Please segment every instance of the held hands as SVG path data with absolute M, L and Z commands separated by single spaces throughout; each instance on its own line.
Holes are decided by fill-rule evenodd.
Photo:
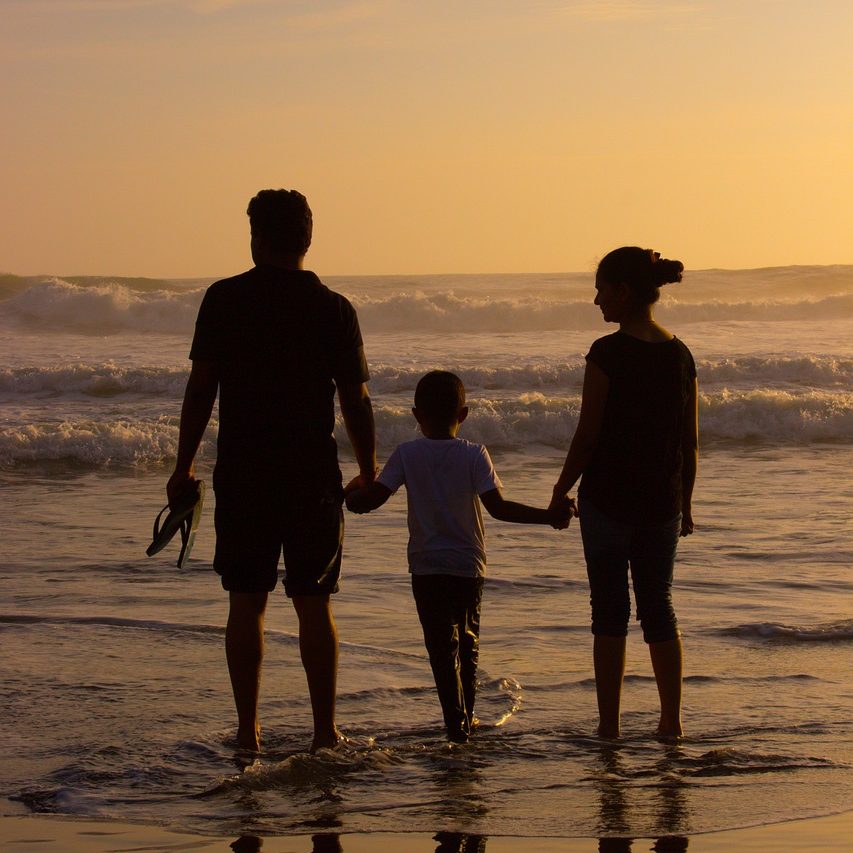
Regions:
M 347 509 L 354 513 L 361 514 L 368 513 L 385 503 L 391 494 L 391 490 L 379 483 L 376 479 L 379 470 L 377 466 L 372 472 L 362 472 L 347 484 L 344 490 L 344 496 Z
M 377 465 L 372 472 L 361 472 L 352 479 L 344 488 L 344 496 L 346 497 L 351 493 L 364 488 L 374 482 L 379 472 L 379 468 Z
M 344 489 L 344 501 L 347 509 L 351 512 L 358 514 L 364 514 L 369 511 L 366 505 L 365 498 L 370 484 L 363 484 L 359 475 L 352 480 Z
M 685 537 L 694 533 L 694 523 L 691 510 L 687 509 L 688 510 L 683 510 L 682 515 L 680 535 L 681 537 Z
M 549 523 L 554 529 L 561 530 L 568 528 L 572 518 L 578 516 L 578 509 L 575 500 L 567 495 L 559 495 L 555 494 L 549 506 L 546 511 Z

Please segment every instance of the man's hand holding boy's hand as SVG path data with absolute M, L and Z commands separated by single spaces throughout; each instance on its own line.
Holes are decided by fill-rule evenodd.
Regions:
M 357 490 L 363 489 L 370 485 L 378 477 L 379 470 L 378 465 L 372 473 L 361 472 L 352 479 L 344 488 L 343 492 L 345 497 Z
M 348 510 L 358 514 L 368 513 L 381 506 L 387 501 L 391 494 L 391 490 L 374 479 L 364 485 L 360 485 L 358 476 L 345 488 L 345 503 Z
M 358 486 L 351 488 L 348 486 L 345 490 L 345 505 L 350 512 L 361 514 L 366 512 L 360 499 L 363 497 L 363 487 Z

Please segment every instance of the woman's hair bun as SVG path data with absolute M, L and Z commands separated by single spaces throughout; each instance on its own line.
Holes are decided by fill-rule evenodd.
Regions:
M 614 283 L 624 283 L 628 285 L 640 301 L 646 304 L 653 304 L 659 297 L 659 289 L 661 285 L 682 281 L 684 265 L 678 260 L 661 259 L 659 252 L 635 246 L 624 246 L 608 253 L 599 263 L 596 274 L 596 279 Z
M 671 283 L 677 283 L 682 281 L 682 274 L 684 270 L 684 265 L 679 260 L 661 259 L 658 253 L 653 253 L 653 262 L 651 268 L 651 274 L 656 285 L 659 286 Z

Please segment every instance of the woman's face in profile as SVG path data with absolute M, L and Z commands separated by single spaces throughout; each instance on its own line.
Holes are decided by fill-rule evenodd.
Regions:
M 627 297 L 625 285 L 615 285 L 603 279 L 597 279 L 595 284 L 596 294 L 594 302 L 601 310 L 605 322 L 620 322 L 624 309 Z

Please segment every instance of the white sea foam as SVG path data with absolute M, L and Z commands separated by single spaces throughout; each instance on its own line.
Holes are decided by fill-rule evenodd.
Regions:
M 127 394 L 156 397 L 182 395 L 188 374 L 188 367 L 125 366 L 110 362 L 90 364 L 76 362 L 53 367 L 0 368 L 0 395 L 80 395 L 106 397 Z M 830 390 L 845 390 L 853 387 L 853 359 L 831 356 L 780 356 L 773 355 L 696 360 L 701 387 L 736 386 L 757 390 L 763 388 L 806 388 Z M 578 390 L 583 383 L 584 359 L 579 355 L 574 359 L 489 367 L 452 364 L 447 366 L 461 377 L 469 393 L 502 390 L 508 392 Z M 370 390 L 378 400 L 383 395 L 411 394 L 424 371 L 424 367 L 400 366 L 379 363 L 371 365 Z
M 165 396 L 179 397 L 182 393 L 189 373 L 188 368 L 148 367 L 126 367 L 110 363 L 93 364 L 73 363 L 55 367 L 35 368 L 0 369 L 0 394 L 13 395 L 43 395 L 47 396 L 84 395 L 95 397 L 110 397 L 127 393 L 154 397 Z
M 178 438 L 177 417 L 153 418 L 90 418 L 42 423 L 13 423 L 0 429 L 0 465 L 7 467 L 30 463 L 63 460 L 85 466 L 97 467 L 156 464 L 174 459 Z M 754 444 L 810 444 L 816 442 L 849 442 L 853 437 L 853 394 L 818 391 L 797 394 L 765 390 L 740 392 L 726 391 L 700 394 L 700 424 L 703 444 L 719 441 Z M 577 424 L 580 395 L 550 396 L 536 391 L 502 399 L 474 396 L 469 401 L 471 412 L 464 428 L 464 437 L 500 451 L 539 446 L 567 449 Z M 379 404 L 375 406 L 378 444 L 385 455 L 397 444 L 417 436 L 416 427 L 408 405 Z M 200 455 L 211 459 L 217 424 L 214 420 Z M 343 453 L 349 453 L 346 434 L 339 420 L 335 432 Z
M 790 625 L 772 622 L 748 623 L 720 630 L 720 633 L 727 636 L 773 640 L 782 640 L 811 642 L 853 640 L 853 619 L 849 619 L 831 623 L 808 625 Z
M 70 464 L 88 467 L 135 466 L 174 460 L 177 449 L 178 427 L 175 419 L 164 417 L 155 421 L 134 420 L 130 419 L 66 421 L 5 427 L 0 430 L 0 466 L 7 467 L 19 464 L 63 461 Z

